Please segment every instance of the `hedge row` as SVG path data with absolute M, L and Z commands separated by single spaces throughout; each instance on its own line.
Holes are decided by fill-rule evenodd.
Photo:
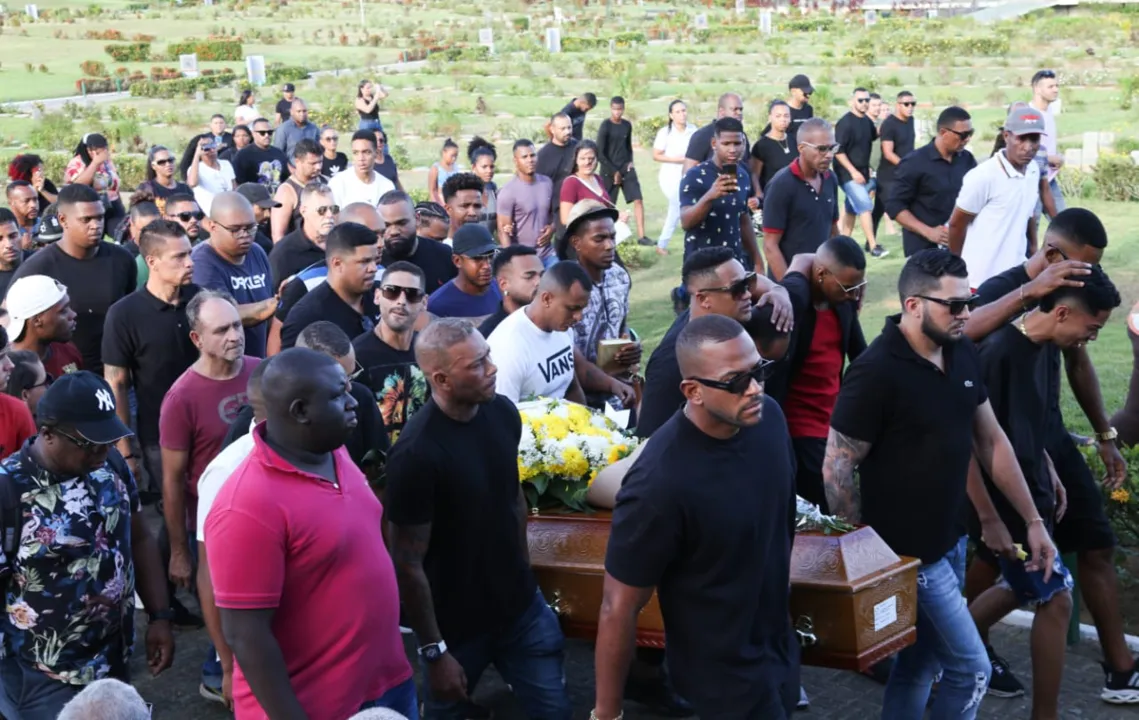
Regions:
M 228 68 L 216 73 L 204 72 L 201 76 L 194 78 L 184 78 L 171 80 L 155 81 L 147 80 L 130 84 L 131 96 L 138 97 L 171 98 L 193 95 L 197 91 L 217 88 L 235 82 L 237 77 L 233 70 Z
M 149 42 L 135 42 L 126 44 L 112 44 L 105 46 L 105 50 L 110 57 L 119 62 L 142 62 L 149 61 L 151 57 L 151 46 Z
M 209 38 L 204 40 L 197 40 L 193 39 L 178 43 L 170 43 L 167 48 L 167 54 L 171 57 L 176 57 L 180 55 L 196 54 L 199 61 L 244 61 L 244 55 L 241 41 L 232 39 Z
M 570 36 L 562 38 L 562 51 L 570 52 L 607 49 L 611 39 L 617 48 L 628 48 L 635 45 L 648 43 L 645 32 L 624 32 L 608 37 L 592 37 Z

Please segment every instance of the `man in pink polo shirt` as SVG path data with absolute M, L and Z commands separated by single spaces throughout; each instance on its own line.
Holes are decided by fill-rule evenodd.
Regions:
M 294 347 L 272 358 L 261 379 L 267 420 L 254 429 L 254 450 L 221 489 L 206 520 L 206 544 L 215 596 L 226 638 L 236 658 L 233 693 L 237 720 L 294 719 L 345 720 L 365 707 L 386 707 L 418 720 L 416 690 L 399 632 L 399 597 L 393 566 L 381 533 L 382 507 L 342 445 L 356 422 L 355 406 L 344 369 L 332 358 L 307 349 Z

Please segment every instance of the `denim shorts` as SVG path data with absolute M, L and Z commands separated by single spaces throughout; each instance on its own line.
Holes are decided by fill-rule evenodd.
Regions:
M 1058 550 L 1056 550 L 1051 577 L 1045 583 L 1042 569 L 1030 572 L 1026 570 L 1024 561 L 999 556 L 1001 575 L 998 585 L 1012 591 L 1019 605 L 1039 606 L 1046 603 L 1059 593 L 1072 590 L 1074 586 L 1072 576 L 1062 561 Z
M 842 188 L 846 198 L 846 210 L 854 214 L 860 214 L 873 211 L 874 203 L 869 194 L 876 190 L 876 179 L 869 179 L 866 184 L 861 184 L 851 181 L 842 184 Z

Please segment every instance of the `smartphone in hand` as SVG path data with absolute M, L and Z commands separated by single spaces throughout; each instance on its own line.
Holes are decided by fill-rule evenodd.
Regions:
M 737 164 L 735 163 L 725 163 L 720 170 L 720 175 L 727 175 L 732 177 L 736 177 L 738 173 Z

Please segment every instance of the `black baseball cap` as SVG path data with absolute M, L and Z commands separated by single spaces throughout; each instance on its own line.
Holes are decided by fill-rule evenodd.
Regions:
M 54 205 L 52 205 L 43 215 L 40 219 L 40 222 L 35 234 L 35 241 L 41 244 L 53 243 L 61 239 L 63 234 L 63 230 Z
M 282 92 L 295 92 L 295 87 L 293 83 L 284 83 L 282 87 Z
M 109 385 L 103 378 L 89 371 L 79 371 L 63 375 L 51 385 L 41 399 L 37 408 L 37 416 L 42 419 L 50 419 L 63 426 L 71 428 L 84 439 L 100 445 L 111 444 L 134 433 L 117 417 L 114 394 Z
M 281 203 L 275 201 L 271 196 L 267 188 L 259 183 L 248 182 L 240 185 L 236 188 L 236 192 L 244 197 L 253 205 L 268 209 L 272 209 L 282 207 Z
M 456 232 L 453 238 L 452 247 L 454 254 L 469 257 L 476 257 L 493 253 L 498 247 L 486 226 L 480 223 L 470 223 L 460 227 Z
M 807 94 L 812 94 L 814 90 L 809 78 L 803 74 L 797 74 L 791 78 L 788 85 L 789 89 L 799 89 Z

